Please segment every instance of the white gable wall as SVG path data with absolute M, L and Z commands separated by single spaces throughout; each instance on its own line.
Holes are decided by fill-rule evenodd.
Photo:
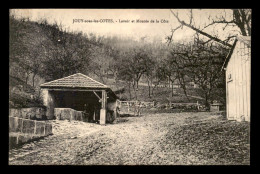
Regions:
M 251 76 L 251 48 L 247 46 L 247 45 L 240 41 L 237 41 L 237 42 L 226 68 L 226 86 L 227 108 L 227 118 L 230 120 L 235 120 L 240 121 L 244 120 L 246 121 L 250 121 L 250 98 Z

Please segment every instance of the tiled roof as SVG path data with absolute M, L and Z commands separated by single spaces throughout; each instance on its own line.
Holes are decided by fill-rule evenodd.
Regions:
M 83 74 L 79 73 L 71 75 L 70 76 L 59 79 L 45 83 L 39 86 L 44 87 L 58 87 L 75 88 L 109 88 L 109 87 L 87 76 Z

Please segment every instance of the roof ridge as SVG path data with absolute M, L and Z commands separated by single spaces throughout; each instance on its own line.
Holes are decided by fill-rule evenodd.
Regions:
M 83 77 L 84 80 L 84 78 L 88 81 L 93 81 L 91 82 L 99 86 L 100 87 L 104 88 L 108 88 L 110 87 L 97 81 L 91 78 L 84 74 L 80 73 L 74 73 L 76 74 L 69 75 L 69 76 L 58 79 L 48 82 L 44 83 L 40 85 L 41 87 L 52 86 L 56 83 L 63 83 L 63 81 L 68 79 L 69 81 L 73 79 L 70 79 L 76 77 L 74 76 L 79 76 Z M 82 81 L 81 83 L 85 84 L 83 83 L 86 83 Z M 74 86 L 73 82 L 71 85 Z M 87 84 L 86 84 L 87 86 L 89 85 Z M 80 79 L 79 82 L 80 84 Z
M 103 84 L 102 83 L 95 80 L 86 75 L 81 73 L 76 73 L 82 75 L 100 84 L 106 87 L 109 87 L 107 85 Z
M 41 84 L 40 86 L 44 85 L 48 85 L 50 83 L 55 82 L 59 80 L 65 79 L 75 75 L 77 74 L 73 74 L 71 75 L 70 75 L 66 77 L 64 77 L 54 80 Z

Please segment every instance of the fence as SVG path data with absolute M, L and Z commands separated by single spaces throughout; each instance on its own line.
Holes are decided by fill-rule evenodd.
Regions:
M 198 103 L 199 102 L 195 103 L 172 103 L 170 102 L 167 106 L 174 109 L 175 108 L 180 108 L 193 109 L 197 109 L 198 111 L 204 109 L 204 106 Z
M 157 104 L 153 101 L 154 102 L 135 101 L 123 101 L 117 100 L 117 105 L 120 109 L 120 114 L 127 114 L 140 115 L 141 113 L 142 108 L 149 108 L 168 109 L 178 109 L 191 110 L 195 110 L 200 111 L 205 110 L 205 106 L 199 103 L 200 102 L 194 103 L 174 103 L 170 102 L 165 104 Z
M 123 101 L 117 100 L 117 105 L 120 111 L 120 115 L 125 114 L 130 114 L 136 116 L 136 115 L 139 116 L 141 115 L 141 108 L 153 107 L 155 106 L 155 102 L 151 102 L 135 101 Z

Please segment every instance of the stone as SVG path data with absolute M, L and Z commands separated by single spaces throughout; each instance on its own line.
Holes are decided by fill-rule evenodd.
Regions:
M 9 117 L 9 132 L 21 132 L 22 130 L 22 119 L 17 117 Z
M 52 124 L 50 123 L 46 123 L 45 126 L 45 134 L 46 136 L 52 134 Z
M 69 108 L 62 108 L 61 111 L 61 118 L 60 116 L 61 120 L 70 120 L 71 118 L 71 109 Z
M 9 148 L 15 147 L 18 143 L 18 136 L 16 135 L 9 135 Z
M 23 123 L 22 132 L 25 133 L 33 134 L 35 130 L 35 121 L 33 120 L 23 119 Z
M 22 117 L 21 113 L 21 109 L 16 109 L 13 108 L 9 109 L 9 116 L 12 117 L 20 117 L 21 118 Z
M 61 120 L 61 110 L 62 112 L 61 108 L 55 108 L 54 111 L 54 115 L 56 119 L 57 120 Z
M 43 108 L 36 108 L 36 110 L 34 111 L 36 111 L 35 115 L 37 119 L 44 119 L 44 116 L 46 116 L 46 110 Z
M 43 121 L 36 121 L 36 125 L 35 134 L 38 135 L 45 135 L 45 122 Z
M 78 112 L 82 112 L 81 111 L 77 111 L 73 109 L 69 108 L 55 108 L 54 110 L 54 114 L 57 120 L 77 120 L 78 116 Z
M 70 120 L 76 120 L 77 115 L 77 111 L 73 109 L 71 109 L 71 112 L 70 115 L 71 113 Z
M 46 106 L 46 118 L 49 119 L 53 119 L 54 115 L 54 97 L 52 92 L 50 91 L 47 90 L 49 89 L 41 89 L 41 94 L 43 101 L 44 106 Z
M 100 123 L 101 125 L 105 125 L 106 123 L 106 109 L 100 109 Z
M 22 108 L 21 111 L 22 118 L 27 119 L 33 118 L 35 115 L 35 111 L 31 111 L 34 109 L 28 108 Z
M 9 116 L 18 117 L 26 119 L 34 119 L 32 120 L 39 119 L 43 119 L 46 114 L 46 110 L 44 108 L 36 107 L 33 107 L 31 108 L 14 109 L 10 109 L 9 114 Z
M 82 117 L 83 113 L 82 111 L 76 111 L 76 119 L 74 120 L 82 121 Z

